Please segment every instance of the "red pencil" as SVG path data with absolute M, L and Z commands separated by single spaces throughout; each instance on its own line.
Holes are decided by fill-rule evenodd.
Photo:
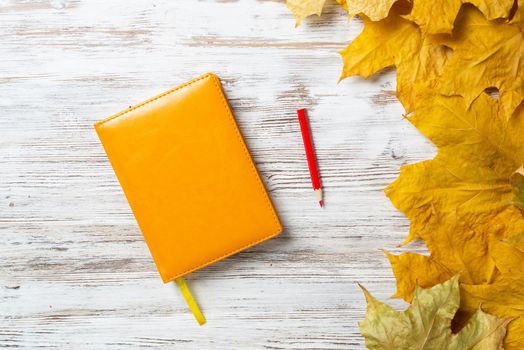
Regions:
M 320 179 L 318 170 L 317 166 L 317 162 L 311 136 L 306 113 L 306 109 L 298 109 L 297 112 L 303 140 L 306 155 L 311 179 L 313 188 L 316 194 L 319 201 L 320 207 L 323 207 L 323 197 Z

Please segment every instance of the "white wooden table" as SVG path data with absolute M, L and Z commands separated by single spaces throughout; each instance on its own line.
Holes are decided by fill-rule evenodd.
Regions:
M 0 347 L 75 349 L 127 349 L 145 347 L 192 349 L 363 349 L 357 322 L 364 317 L 365 303 L 357 281 L 383 300 L 393 294 L 396 285 L 382 247 L 394 251 L 408 231 L 408 220 L 393 208 L 381 190 L 398 175 L 400 165 L 432 157 L 435 149 L 402 117 L 402 108 L 394 97 L 395 83 L 393 71 L 368 81 L 353 77 L 337 84 L 342 62 L 337 52 L 356 36 L 363 26 L 358 19 L 348 23 L 343 10 L 329 2 L 323 18 L 309 18 L 297 29 L 283 1 L 260 0 L 170 1 L 84 0 L 20 1 L 0 0 Z M 198 327 L 174 284 L 162 284 L 126 201 L 92 126 L 93 122 L 208 71 L 219 75 L 250 149 L 285 226 L 285 232 L 277 238 L 191 275 L 188 281 L 209 321 L 204 327 Z M 325 210 L 320 210 L 312 191 L 295 111 L 299 107 L 308 107 L 325 191 Z

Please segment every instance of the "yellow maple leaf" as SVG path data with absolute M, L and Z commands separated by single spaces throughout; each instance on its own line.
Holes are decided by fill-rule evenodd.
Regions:
M 416 24 L 399 16 L 410 10 L 402 3 L 397 3 L 393 8 L 389 16 L 382 20 L 375 22 L 362 15 L 364 23 L 364 28 L 361 34 L 343 50 L 340 53 L 344 63 L 343 71 L 340 79 L 357 75 L 367 78 L 386 67 L 395 66 L 397 70 L 397 96 L 408 113 L 413 110 L 413 102 L 418 90 L 432 86 L 439 75 L 448 59 L 450 52 L 447 47 L 439 44 L 438 37 L 422 36 L 420 31 Z
M 510 14 L 514 0 L 442 0 L 438 1 L 428 0 L 411 0 L 412 11 L 405 17 L 419 25 L 424 33 L 432 34 L 447 33 L 451 33 L 456 18 L 462 5 L 466 3 L 474 5 L 490 20 L 501 18 L 507 18 Z M 348 11 L 350 17 L 357 15 L 363 15 L 375 22 L 387 17 L 393 5 L 400 0 L 380 0 L 376 1 L 362 0 L 341 0 L 343 5 Z
M 512 8 L 514 1 L 510 0 L 443 0 L 437 1 L 429 0 L 413 0 L 413 7 L 411 13 L 405 17 L 419 25 L 424 33 L 432 34 L 443 33 L 451 33 L 458 13 L 463 4 L 468 3 L 475 5 L 489 20 L 508 17 Z
M 407 119 L 412 123 L 439 148 L 435 159 L 401 167 L 400 177 L 385 189 L 386 194 L 397 208 L 405 213 L 411 222 L 410 233 L 406 242 L 421 237 L 425 242 L 432 256 L 421 256 L 409 253 L 397 257 L 389 255 L 397 281 L 397 296 L 409 300 L 417 283 L 424 287 L 431 286 L 444 280 L 459 272 L 462 282 L 474 284 L 490 283 L 495 278 L 496 270 L 487 244 L 492 238 L 500 239 L 524 231 L 524 218 L 521 211 L 513 204 L 513 190 L 510 180 L 513 174 L 524 162 L 524 143 L 521 136 L 524 132 L 524 108 L 518 110 L 514 117 L 508 121 L 497 113 L 497 102 L 484 93 L 468 109 L 463 98 L 459 96 L 447 97 L 429 91 L 420 95 L 416 107 L 416 113 Z
M 524 108 L 520 109 L 509 121 L 497 113 L 499 103 L 484 93 L 468 108 L 463 98 L 459 96 L 448 97 L 429 91 L 420 94 L 415 107 L 416 113 L 407 119 L 414 125 L 438 147 L 437 156 L 431 160 L 401 167 L 400 177 L 386 188 L 385 192 L 395 206 L 406 214 L 411 220 L 410 234 L 407 241 L 421 237 L 428 243 L 429 238 L 442 227 L 446 230 L 477 231 L 482 235 L 489 231 L 495 231 L 499 237 L 524 230 L 524 220 L 520 211 L 512 203 L 512 188 L 509 177 L 524 163 L 524 143 L 521 136 L 524 132 Z
M 397 70 L 397 96 L 408 113 L 413 111 L 413 101 L 418 90 L 437 85 L 439 92 L 448 95 L 463 95 L 469 104 L 487 88 L 495 87 L 500 90 L 501 107 L 508 118 L 524 98 L 524 60 L 519 60 L 524 54 L 524 6 L 519 6 L 512 20 L 508 23 L 487 20 L 484 15 L 490 19 L 508 16 L 514 0 L 450 0 L 440 1 L 414 0 L 412 9 L 410 3 L 404 1 L 384 0 L 372 3 L 366 0 L 336 0 L 347 9 L 350 15 L 360 14 L 364 22 L 364 31 L 341 52 L 344 63 L 341 79 L 355 75 L 367 78 L 383 68 L 395 66 Z M 297 18 L 297 25 L 308 15 L 321 13 L 325 0 L 288 0 L 288 5 Z M 452 36 L 428 35 L 432 33 L 450 33 L 461 5 L 467 2 L 479 7 L 466 6 L 457 20 L 457 26 Z
M 462 307 L 471 311 L 481 305 L 486 310 L 502 317 L 517 317 L 511 322 L 507 337 L 505 341 L 506 349 L 524 349 L 524 273 L 522 266 L 524 259 L 524 234 L 519 234 L 505 241 L 495 241 L 490 245 L 491 253 L 497 267 L 501 274 L 499 278 L 491 284 L 485 285 L 474 285 L 462 284 L 461 289 L 462 303 Z
M 457 96 L 447 97 L 428 91 L 418 96 L 415 115 L 407 118 L 438 147 L 437 156 L 432 160 L 402 167 L 399 178 L 384 190 L 393 203 L 410 218 L 411 226 L 408 241 L 417 238 L 423 238 L 430 252 L 430 256 L 408 253 L 397 256 L 388 254 L 397 282 L 397 292 L 395 296 L 410 300 L 417 285 L 429 287 L 446 280 L 459 272 L 462 283 L 472 286 L 468 290 L 477 293 L 478 298 L 464 297 L 464 303 L 470 310 L 481 304 L 490 312 L 499 316 L 517 316 L 506 310 L 524 310 L 524 273 L 514 269 L 512 276 L 520 276 L 523 282 L 513 284 L 501 282 L 501 274 L 509 273 L 509 268 L 500 268 L 503 254 L 496 252 L 490 242 L 506 238 L 513 239 L 517 233 L 524 232 L 524 217 L 516 205 L 515 189 L 523 185 L 520 177 L 515 177 L 524 161 L 524 107 L 517 109 L 511 119 L 507 120 L 504 115 L 498 112 L 498 102 L 483 92 L 468 109 L 463 97 Z M 524 338 L 518 338 L 524 331 L 524 321 L 519 318 L 510 324 L 508 332 L 509 346 L 514 349 L 520 348 L 516 344 L 524 346 Z M 524 253 L 518 258 L 511 260 L 521 265 L 524 260 Z M 505 299 L 492 299 L 500 291 Z
M 374 298 L 366 289 L 361 286 L 367 300 L 367 310 L 365 319 L 359 324 L 361 333 L 365 338 L 366 347 L 371 350 L 404 349 L 435 349 L 462 350 L 501 349 L 509 320 L 490 315 L 478 309 L 465 327 L 454 335 L 451 330 L 451 322 L 459 306 L 460 296 L 458 278 L 454 277 L 443 283 L 428 289 L 417 288 L 412 304 L 407 310 L 399 312 Z
M 428 287 L 446 280 L 455 274 L 460 273 L 462 282 L 474 284 L 487 284 L 493 282 L 498 277 L 498 271 L 495 266 L 488 244 L 489 240 L 502 238 L 511 234 L 516 227 L 522 228 L 523 224 L 519 213 L 512 210 L 493 214 L 494 217 L 475 228 L 471 228 L 471 219 L 455 214 L 440 217 L 431 224 L 436 226 L 434 231 L 422 235 L 431 255 L 427 256 L 414 253 L 404 253 L 397 256 L 387 253 L 395 276 L 397 280 L 397 291 L 394 297 L 401 297 L 409 302 L 417 285 Z M 517 221 L 507 226 L 505 219 Z M 494 225 L 491 232 L 489 225 Z M 478 215 L 489 215 L 489 212 Z M 439 226 L 436 222 L 440 222 Z
M 314 15 L 320 16 L 324 7 L 326 0 L 286 0 L 287 6 L 295 16 L 296 20 L 295 26 L 298 27 L 303 19 L 309 16 Z M 336 0 L 340 5 L 346 8 L 346 0 Z
M 296 26 L 298 26 L 303 19 L 311 15 L 317 14 L 316 15 L 320 16 L 326 0 L 286 0 L 287 6 L 295 16 L 296 20 Z
M 518 234 L 506 240 L 498 241 L 492 241 L 490 245 L 491 254 L 500 273 L 500 274 L 493 283 L 481 285 L 462 284 L 464 299 L 463 306 L 468 309 L 475 309 L 477 305 L 482 304 L 484 309 L 488 310 L 497 314 L 512 317 L 524 316 L 524 272 L 522 268 L 524 260 L 524 234 Z
M 373 21 L 378 21 L 383 19 L 387 17 L 394 3 L 395 3 L 399 0 L 381 0 L 377 1 L 361 0 L 341 0 L 344 2 L 343 5 L 348 11 L 350 18 L 361 14 Z
M 500 241 L 494 240 L 490 242 L 491 255 L 499 272 L 492 283 L 477 285 L 461 283 L 461 310 L 466 312 L 458 319 L 458 323 L 467 322 L 468 317 L 477 310 L 480 306 L 485 310 L 500 317 L 513 318 L 509 325 L 504 348 L 508 350 L 519 350 L 524 348 L 524 272 L 521 267 L 524 260 L 524 234 L 517 234 L 506 240 Z M 395 262 L 401 265 L 403 269 L 411 267 L 409 278 L 412 278 L 414 282 L 423 281 L 428 277 L 423 269 L 419 269 L 417 264 L 426 264 L 427 257 L 417 254 L 407 253 L 396 256 L 388 256 Z M 394 267 L 395 274 L 398 279 L 405 279 L 405 270 L 399 270 Z
M 515 109 L 524 99 L 524 52 L 524 22 L 522 18 L 524 6 L 520 6 L 511 22 L 507 23 L 502 23 L 486 20 L 482 14 L 473 7 L 465 8 L 458 20 L 452 37 L 446 40 L 446 45 L 450 46 L 454 51 L 443 70 L 437 84 L 438 91 L 447 95 L 463 95 L 466 99 L 469 106 L 485 89 L 493 87 L 499 89 L 502 112 L 509 118 Z

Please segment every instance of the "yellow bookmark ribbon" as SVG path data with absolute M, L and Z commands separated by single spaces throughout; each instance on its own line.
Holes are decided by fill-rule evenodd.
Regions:
M 181 292 L 187 303 L 189 308 L 193 314 L 195 318 L 201 326 L 207 322 L 199 307 L 196 301 L 190 291 L 188 287 L 184 278 L 180 277 L 175 279 L 175 283 L 176 282 Z

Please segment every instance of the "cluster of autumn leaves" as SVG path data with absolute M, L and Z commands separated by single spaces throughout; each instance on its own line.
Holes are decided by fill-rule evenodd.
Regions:
M 341 52 L 344 64 L 342 78 L 357 75 L 366 78 L 387 67 L 395 66 L 397 78 L 397 96 L 406 111 L 406 118 L 439 148 L 435 159 L 401 167 L 399 178 L 387 187 L 385 192 L 395 206 L 407 215 L 411 223 L 407 243 L 415 239 L 422 239 L 430 251 L 430 256 L 411 253 L 396 255 L 388 254 L 397 282 L 397 296 L 411 303 L 418 286 L 425 288 L 436 286 L 458 275 L 460 282 L 460 311 L 454 322 L 465 324 L 479 307 L 501 319 L 510 320 L 504 342 L 504 349 L 524 349 L 524 153 L 524 15 L 524 0 L 337 0 L 351 16 L 358 15 L 364 22 L 363 32 Z M 312 14 L 320 15 L 326 0 L 287 0 L 288 6 L 296 16 L 298 22 Z

